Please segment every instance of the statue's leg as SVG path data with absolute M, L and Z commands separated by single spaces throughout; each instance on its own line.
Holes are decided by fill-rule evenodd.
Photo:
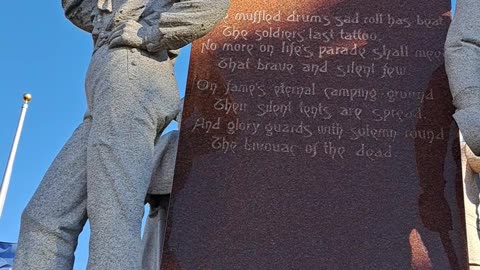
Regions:
M 161 266 L 161 261 L 166 228 L 167 214 L 170 195 L 147 195 L 147 201 L 150 206 L 150 211 L 145 225 L 143 239 L 143 247 L 142 270 L 159 270 Z
M 171 62 L 165 57 L 162 62 L 146 56 L 137 50 L 122 48 L 110 50 L 103 47 L 96 52 L 92 61 L 91 71 L 87 76 L 87 91 L 93 92 L 92 114 L 93 118 L 87 153 L 87 209 L 91 227 L 90 250 L 88 269 L 141 269 L 141 254 L 142 250 L 141 233 L 141 221 L 143 216 L 144 202 L 152 171 L 154 141 L 157 135 L 175 116 L 178 109 L 178 95 Z
M 21 228 L 17 253 L 14 266 L 15 270 L 64 270 L 73 269 L 74 253 L 77 244 L 78 236 L 82 230 L 87 218 L 86 213 L 86 162 L 87 140 L 90 128 L 90 120 L 87 116 L 84 121 L 77 129 L 58 155 L 45 175 L 40 185 L 22 215 Z

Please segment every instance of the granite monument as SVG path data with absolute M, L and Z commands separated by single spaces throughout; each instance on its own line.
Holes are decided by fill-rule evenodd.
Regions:
M 452 116 L 454 108 L 444 67 L 443 48 L 450 20 L 450 1 L 379 0 L 371 1 L 339 1 L 233 0 L 227 16 L 211 33 L 194 43 L 180 138 L 176 172 L 171 198 L 161 269 L 314 269 L 369 270 L 414 269 L 421 270 L 444 269 L 467 270 L 468 266 L 458 130 Z

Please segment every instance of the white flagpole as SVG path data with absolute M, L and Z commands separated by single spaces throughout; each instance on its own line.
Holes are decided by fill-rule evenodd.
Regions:
M 11 177 L 14 161 L 19 142 L 21 134 L 26 113 L 28 107 L 28 103 L 31 101 L 32 97 L 30 94 L 24 94 L 23 97 L 24 103 L 23 103 L 20 117 L 16 132 L 11 150 L 6 169 L 5 170 L 0 191 L 0 219 L 2 214 Z

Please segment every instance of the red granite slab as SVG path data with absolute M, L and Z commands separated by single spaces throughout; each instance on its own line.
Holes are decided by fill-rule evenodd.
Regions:
M 450 18 L 450 1 L 385 0 L 351 1 L 233 0 L 228 17 L 210 34 L 193 45 L 175 180 L 169 213 L 162 269 L 276 269 L 380 270 L 415 269 L 467 269 L 467 260 L 458 132 L 452 118 L 453 109 L 443 65 L 443 45 Z

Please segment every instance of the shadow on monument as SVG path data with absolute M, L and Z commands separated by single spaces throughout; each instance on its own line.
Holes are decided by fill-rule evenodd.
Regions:
M 397 25 L 388 27 L 381 23 L 361 24 L 361 30 L 366 33 L 378 33 L 375 41 L 364 40 L 355 43 L 369 52 L 384 45 L 390 48 L 405 46 L 410 49 L 410 57 L 374 60 L 378 73 L 385 72 L 384 67 L 397 65 L 408 70 L 396 77 L 365 77 L 352 79 L 327 74 L 315 75 L 302 73 L 294 76 L 260 72 L 230 72 L 216 66 L 220 58 L 249 58 L 253 56 L 236 52 L 216 52 L 200 53 L 200 42 L 194 45 L 179 150 L 179 154 L 166 235 L 163 266 L 167 269 L 238 269 L 294 269 L 344 269 L 466 269 L 466 260 L 460 156 L 457 132 L 452 116 L 453 108 L 443 65 L 443 58 L 414 56 L 417 50 L 443 51 L 450 2 L 389 1 L 383 0 L 357 4 L 345 1 L 312 2 L 296 9 L 300 13 L 319 13 L 331 16 L 350 16 L 357 13 L 377 19 L 392 20 L 398 24 L 408 24 L 403 18 L 410 18 L 411 27 L 405 30 Z M 379 108 L 412 112 L 418 117 L 394 122 L 338 117 L 321 120 L 340 122 L 344 127 L 387 128 L 398 131 L 398 137 L 388 142 L 364 138 L 361 144 L 353 139 L 340 140 L 326 135 L 317 139 L 357 150 L 359 146 L 369 145 L 394 151 L 391 159 L 379 159 L 372 161 L 355 156 L 315 158 L 301 155 L 299 146 L 287 155 L 258 152 L 243 152 L 212 148 L 212 137 L 224 142 L 240 141 L 239 147 L 250 147 L 250 143 L 263 137 L 235 132 L 230 134 L 223 124 L 207 133 L 199 121 L 208 126 L 235 121 L 254 123 L 259 117 L 248 113 L 221 114 L 211 109 L 221 99 L 240 104 L 251 103 L 251 97 L 227 92 L 230 81 L 263 83 L 265 88 L 283 82 L 293 85 L 303 85 L 314 81 L 319 88 L 331 87 L 377 89 L 376 96 L 370 100 L 356 101 L 355 106 L 371 112 Z M 293 64 L 327 62 L 330 66 L 372 62 L 371 58 L 364 59 L 326 54 L 322 60 L 288 59 Z M 352 108 L 351 100 L 329 100 L 318 96 L 302 100 L 307 106 L 320 102 L 334 110 L 341 107 Z M 443 17 L 446 23 L 437 29 L 429 30 L 418 26 L 418 20 L 425 17 Z M 266 137 L 271 144 L 287 141 L 293 146 L 305 143 L 307 139 L 284 135 Z M 200 77 L 215 83 L 215 90 L 198 91 L 196 83 Z M 287 115 L 281 121 L 291 123 L 318 124 L 297 115 Z M 421 92 L 423 97 L 412 101 L 395 96 L 395 92 Z M 280 3 L 271 3 L 256 9 L 292 12 Z M 250 4 L 233 1 L 231 13 L 251 10 Z M 285 30 L 300 30 L 297 24 L 284 22 L 277 25 Z M 210 35 L 221 45 L 229 40 L 217 32 Z M 359 29 L 358 24 L 341 26 L 346 33 Z M 263 59 L 280 62 L 285 56 L 273 54 Z M 332 40 L 330 46 L 341 44 L 356 45 L 343 40 Z M 240 27 L 254 30 L 256 26 L 230 22 Z M 272 115 L 261 118 L 264 123 L 277 121 Z M 269 40 L 277 48 L 282 46 L 281 41 Z M 282 98 L 275 97 L 272 102 L 282 102 Z M 251 33 L 247 40 L 256 40 Z M 306 28 L 316 25 L 304 23 Z

